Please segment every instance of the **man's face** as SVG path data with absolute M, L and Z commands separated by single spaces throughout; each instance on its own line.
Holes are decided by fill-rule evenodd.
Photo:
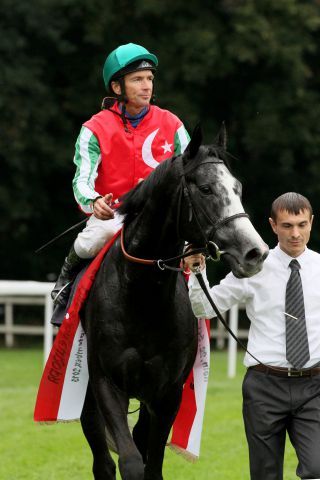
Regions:
M 304 250 L 309 240 L 313 219 L 313 215 L 311 216 L 309 210 L 305 209 L 300 211 L 298 215 L 291 214 L 286 210 L 281 210 L 277 212 L 276 222 L 271 218 L 268 219 L 274 232 L 278 238 L 280 248 L 291 257 L 298 257 Z
M 151 70 L 145 70 L 127 74 L 124 78 L 126 95 L 128 102 L 126 105 L 126 108 L 129 113 L 133 115 L 140 113 L 143 108 L 149 105 L 151 98 L 153 90 L 153 82 L 154 76 Z M 112 82 L 112 87 L 116 94 L 121 94 L 121 89 L 120 84 L 117 82 Z

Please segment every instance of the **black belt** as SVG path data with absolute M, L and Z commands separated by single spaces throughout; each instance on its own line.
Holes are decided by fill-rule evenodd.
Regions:
M 283 377 L 309 377 L 320 374 L 320 367 L 313 367 L 309 369 L 295 370 L 297 369 L 278 367 L 269 367 L 265 365 L 259 364 L 248 368 L 249 370 L 253 370 L 261 372 L 266 374 L 278 376 Z

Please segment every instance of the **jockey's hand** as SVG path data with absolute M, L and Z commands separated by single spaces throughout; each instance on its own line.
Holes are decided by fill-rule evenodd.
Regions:
M 108 220 L 114 218 L 114 212 L 111 207 L 113 195 L 114 194 L 111 193 L 107 194 L 103 197 L 98 197 L 93 203 L 93 213 L 95 217 L 101 220 Z
M 196 267 L 200 265 L 201 270 L 205 269 L 205 259 L 204 255 L 200 254 L 195 254 L 184 258 L 183 262 L 183 266 L 185 271 L 191 269 L 189 270 L 194 271 Z

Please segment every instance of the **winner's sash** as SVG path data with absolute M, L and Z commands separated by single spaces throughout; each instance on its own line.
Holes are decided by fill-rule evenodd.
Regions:
M 182 401 L 176 418 L 173 425 L 172 436 L 169 446 L 176 451 L 191 461 L 198 459 L 200 451 L 201 438 L 209 373 L 210 363 L 210 320 L 202 318 L 198 320 L 198 349 L 195 363 L 185 383 L 182 397 Z
M 86 344 L 86 337 L 80 321 L 80 311 L 87 297 L 97 272 L 106 253 L 119 235 L 120 229 L 116 234 L 103 248 L 91 263 L 80 280 L 71 304 L 56 337 L 48 359 L 40 382 L 33 419 L 37 422 L 50 422 L 78 420 L 81 415 L 88 383 L 87 351 Z

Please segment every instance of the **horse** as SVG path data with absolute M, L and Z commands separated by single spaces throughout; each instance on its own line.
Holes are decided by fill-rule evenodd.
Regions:
M 251 223 L 241 204 L 241 184 L 231 173 L 226 163 L 226 141 L 225 132 L 219 135 L 218 141 L 211 145 L 202 145 L 202 129 L 196 128 L 187 148 L 183 154 L 161 162 L 152 173 L 125 196 L 119 210 L 123 218 L 122 239 L 118 238 L 108 252 L 97 275 L 82 314 L 82 322 L 87 336 L 89 384 L 81 418 L 82 429 L 93 454 L 93 474 L 95 480 L 116 480 L 116 466 L 110 454 L 106 439 L 106 428 L 111 436 L 119 456 L 118 465 L 122 480 L 163 480 L 162 469 L 165 446 L 181 401 L 183 385 L 194 363 L 197 350 L 197 322 L 189 301 L 186 281 L 179 268 L 180 258 L 186 241 L 198 247 L 218 245 L 235 275 L 239 277 L 251 276 L 259 271 L 267 254 L 267 247 Z M 131 433 L 127 422 L 128 404 L 132 397 L 140 402 L 139 418 Z M 173 259 L 171 266 L 166 268 L 165 259 Z

